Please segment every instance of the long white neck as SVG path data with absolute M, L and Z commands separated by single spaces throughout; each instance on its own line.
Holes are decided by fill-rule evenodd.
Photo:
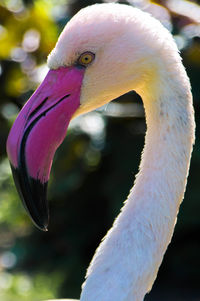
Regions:
M 192 101 L 189 82 L 181 63 L 175 72 L 155 82 L 156 86 L 161 87 L 159 91 L 150 86 L 139 91 L 143 98 L 146 115 L 147 129 L 145 140 L 145 145 L 140 166 L 140 170 L 136 178 L 135 184 L 121 212 L 97 250 L 87 272 L 87 278 L 83 287 L 80 301 L 142 301 L 145 295 L 151 288 L 155 279 L 164 254 L 172 236 L 179 207 L 184 195 L 194 137 L 194 125 Z

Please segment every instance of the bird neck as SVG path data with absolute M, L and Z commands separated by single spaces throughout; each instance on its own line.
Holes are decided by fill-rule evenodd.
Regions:
M 99 300 L 108 301 L 142 301 L 145 295 L 151 288 L 155 279 L 164 254 L 172 236 L 179 207 L 184 195 L 194 137 L 194 125 L 192 101 L 189 83 L 185 71 L 181 65 L 183 76 L 179 81 L 176 76 L 163 78 L 157 84 L 160 88 L 160 92 L 152 86 L 148 89 L 139 91 L 143 98 L 146 116 L 147 128 L 144 148 L 140 165 L 140 170 L 136 178 L 135 183 L 121 212 L 98 248 L 87 272 L 87 278 L 83 286 L 81 301 Z M 152 90 L 156 92 L 152 96 Z

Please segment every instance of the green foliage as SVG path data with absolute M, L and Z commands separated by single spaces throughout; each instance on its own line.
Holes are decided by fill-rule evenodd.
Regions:
M 33 276 L 26 273 L 14 273 L 12 274 L 8 272 L 2 272 L 0 275 L 0 296 L 1 300 L 6 301 L 20 300 L 24 301 L 28 301 L 43 300 L 47 298 L 49 299 L 55 297 L 55 294 L 58 288 L 59 278 L 60 275 L 53 274 L 49 275 L 37 274 Z M 50 286 L 51 290 L 48 290 Z

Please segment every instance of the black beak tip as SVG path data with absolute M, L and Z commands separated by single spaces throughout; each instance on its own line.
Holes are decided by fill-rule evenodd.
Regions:
M 42 183 L 37 179 L 28 176 L 27 173 L 23 171 L 23 168 L 14 168 L 11 163 L 11 167 L 16 187 L 23 204 L 28 214 L 33 222 L 36 226 L 36 227 L 45 232 L 49 231 L 48 230 L 49 214 L 47 198 L 46 199 L 47 192 L 47 188 L 48 182 Z
M 35 223 L 37 222 L 34 220 L 33 220 L 32 216 L 31 218 L 36 227 L 40 230 L 46 232 L 48 232 L 48 225 L 39 223 Z
M 46 232 L 48 232 L 49 216 L 48 211 L 48 207 L 47 210 L 43 211 L 43 214 L 41 214 L 41 210 L 39 213 L 37 209 L 36 213 L 35 214 L 35 210 L 30 209 L 30 208 L 28 209 L 26 205 L 25 206 L 23 201 L 23 204 L 26 210 L 34 225 L 40 230 Z

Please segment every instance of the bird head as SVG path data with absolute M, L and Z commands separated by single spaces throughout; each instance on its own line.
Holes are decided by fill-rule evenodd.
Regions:
M 145 84 L 153 78 L 156 64 L 154 64 L 157 44 L 153 43 L 149 34 L 156 35 L 156 29 L 154 33 L 148 24 L 152 24 L 152 28 L 162 26 L 147 14 L 129 6 L 117 4 L 96 4 L 82 10 L 69 21 L 61 34 L 55 47 L 48 58 L 49 70 L 44 80 L 22 109 L 17 118 L 10 132 L 7 142 L 7 151 L 17 189 L 25 207 L 36 226 L 43 230 L 47 230 L 49 216 L 46 195 L 49 176 L 53 158 L 56 150 L 65 137 L 68 125 L 71 119 L 78 115 L 92 110 L 133 89 L 140 91 Z M 163 40 L 167 37 L 163 33 Z

